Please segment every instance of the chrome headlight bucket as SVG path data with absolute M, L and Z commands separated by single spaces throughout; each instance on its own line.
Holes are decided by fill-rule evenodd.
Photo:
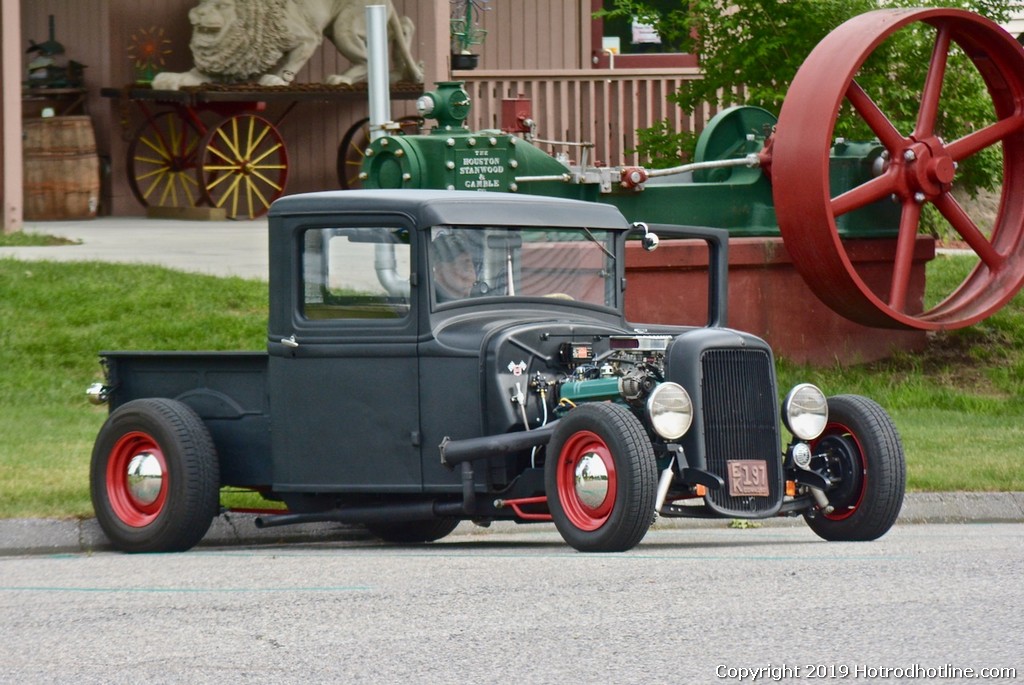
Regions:
M 787 429 L 797 438 L 803 440 L 812 440 L 820 436 L 828 421 L 828 412 L 827 399 L 822 391 L 812 384 L 806 383 L 795 386 L 787 395 L 783 404 L 782 419 Z
M 693 415 L 693 405 L 690 397 L 684 387 L 672 382 L 665 382 L 658 385 L 651 393 L 647 401 L 647 413 L 654 431 L 661 437 L 667 440 L 675 440 L 683 436 L 691 426 Z

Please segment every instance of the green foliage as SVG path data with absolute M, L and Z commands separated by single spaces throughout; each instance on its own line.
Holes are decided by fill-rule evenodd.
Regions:
M 653 23 L 669 43 L 685 45 L 687 50 L 698 54 L 704 78 L 687 82 L 671 99 L 688 113 L 708 102 L 716 105 L 747 104 L 778 113 L 794 76 L 814 47 L 833 29 L 853 16 L 882 7 L 958 7 L 974 11 L 1000 23 L 1006 21 L 1011 10 L 1022 3 L 1008 0 L 793 0 L 740 0 L 724 3 L 719 0 L 694 0 L 666 13 L 641 0 L 614 0 L 614 8 L 604 13 L 608 16 L 640 16 Z M 921 90 L 934 40 L 934 30 L 921 31 L 919 26 L 901 31 L 876 49 L 855 78 L 899 130 L 911 132 L 917 115 Z M 954 47 L 947 68 L 937 134 L 951 141 L 973 129 L 979 121 L 993 121 L 991 99 L 980 76 L 971 62 Z M 993 188 L 1001 178 L 1001 157 L 997 149 L 989 149 L 966 160 L 958 171 L 958 182 L 972 195 L 975 188 Z M 665 121 L 639 136 L 638 152 L 652 160 L 671 157 L 676 141 L 665 133 Z M 836 124 L 835 134 L 850 139 L 871 139 L 875 137 L 857 117 L 842 117 Z
M 668 168 L 689 160 L 696 145 L 697 135 L 693 132 L 675 130 L 668 120 L 664 119 L 655 123 L 652 127 L 639 129 L 637 133 L 637 148 L 627 151 L 630 153 L 639 152 L 641 156 L 641 163 L 656 168 Z
M 75 244 L 75 241 L 70 240 L 56 236 L 46 234 L 28 233 L 20 231 L 9 233 L 4 233 L 0 232 L 0 247 L 52 246 L 60 245 Z
M 87 404 L 84 393 L 89 384 L 102 378 L 98 355 L 101 350 L 134 349 L 264 349 L 266 337 L 267 284 L 235 278 L 226 279 L 186 274 L 157 267 L 83 263 L 26 262 L 0 258 L 0 368 L 0 512 L 0 516 L 89 516 L 92 510 L 88 495 L 88 468 L 92 442 L 106 414 L 106 409 Z

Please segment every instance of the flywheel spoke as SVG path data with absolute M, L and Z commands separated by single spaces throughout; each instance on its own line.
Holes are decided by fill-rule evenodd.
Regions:
M 917 233 L 921 215 L 922 205 L 912 200 L 904 202 L 901 217 L 889 297 L 889 306 L 899 312 L 906 312 L 909 286 L 912 279 L 913 259 Z
M 920 139 L 934 134 L 936 120 L 938 115 L 940 98 L 947 65 L 951 39 L 950 34 L 950 26 L 948 22 L 944 22 L 939 28 L 931 57 L 922 95 L 922 99 L 915 128 L 915 135 Z
M 832 199 L 831 203 L 833 214 L 839 216 L 863 207 L 891 195 L 895 190 L 895 178 L 890 174 L 883 174 Z
M 946 193 L 935 199 L 934 204 L 951 225 L 978 256 L 984 264 L 994 271 L 1001 267 L 1004 261 L 1004 257 L 1000 255 L 971 218 L 967 214 L 959 203 L 950 194 Z
M 947 151 L 953 160 L 958 162 L 1002 141 L 1012 135 L 1024 131 L 1024 114 L 1015 114 L 1015 115 L 1002 119 L 991 125 L 966 135 L 946 146 Z
M 904 146 L 906 139 L 893 125 L 886 115 L 880 110 L 876 104 L 855 81 L 851 81 L 846 92 L 846 97 L 858 113 L 864 120 L 886 148 L 891 152 L 895 152 Z

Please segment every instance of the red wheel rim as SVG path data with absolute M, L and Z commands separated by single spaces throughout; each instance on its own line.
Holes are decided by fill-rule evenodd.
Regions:
M 603 526 L 614 510 L 616 495 L 617 475 L 611 452 L 606 443 L 601 437 L 590 431 L 579 431 L 571 436 L 563 446 L 558 458 L 556 481 L 559 501 L 567 518 L 576 528 L 586 531 L 593 531 Z M 599 502 L 585 500 L 581 495 L 580 487 L 577 481 L 578 471 L 588 466 L 604 470 L 606 492 Z M 600 480 L 595 478 L 592 482 Z
M 870 474 L 868 473 L 862 445 L 856 435 L 847 427 L 837 423 L 829 423 L 821 435 L 812 445 L 812 451 L 816 451 L 821 441 L 825 438 L 831 436 L 839 436 L 846 437 L 852 440 L 856 448 L 858 464 L 850 464 L 851 468 L 859 464 L 861 475 L 861 482 L 853 504 L 844 506 L 843 510 L 835 509 L 830 513 L 820 513 L 824 518 L 835 521 L 843 520 L 853 515 L 860 507 L 864 499 Z
M 151 523 L 158 517 L 166 502 L 167 496 L 166 460 L 157 442 L 148 434 L 141 432 L 130 432 L 120 437 L 111 450 L 106 469 L 106 486 L 108 499 L 114 514 L 126 525 L 133 527 L 143 527 Z M 152 502 L 142 501 L 134 495 L 129 483 L 129 466 L 134 458 L 144 454 L 152 455 L 157 461 L 164 476 L 158 495 Z
M 1003 306 L 1024 284 L 1024 147 L 1024 51 L 1013 38 L 991 21 L 962 10 L 931 9 L 927 10 L 881 10 L 858 16 L 837 28 L 816 47 L 796 75 L 781 111 L 771 153 L 771 176 L 780 232 L 797 268 L 812 290 L 836 312 L 861 324 L 880 327 L 931 330 L 959 328 L 978 322 Z M 935 40 L 913 131 L 900 131 L 855 80 L 866 59 L 893 34 L 916 21 L 935 28 Z M 924 205 L 932 205 L 977 256 L 979 264 L 942 302 L 923 312 L 911 285 L 915 244 Z M 870 287 L 851 261 L 837 229 L 836 218 L 891 196 L 903 207 L 888 286 Z M 983 78 L 992 100 L 994 120 L 951 142 L 943 142 L 936 127 L 948 60 L 954 45 L 962 49 Z M 888 165 L 872 179 L 833 198 L 830 188 L 829 156 L 836 119 L 844 103 L 849 103 L 861 121 L 867 124 L 888 151 Z M 1003 195 L 990 237 L 952 196 L 957 163 L 995 147 L 1003 156 Z

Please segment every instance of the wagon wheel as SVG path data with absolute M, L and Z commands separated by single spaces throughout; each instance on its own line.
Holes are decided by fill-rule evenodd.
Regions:
M 359 176 L 365 156 L 365 150 L 370 146 L 370 133 L 368 117 L 358 121 L 349 128 L 344 135 L 338 148 L 337 165 L 337 173 L 339 185 L 342 189 L 355 189 L 363 186 Z M 411 115 L 399 118 L 395 123 L 398 127 L 396 131 L 388 131 L 392 135 L 416 134 L 424 126 L 424 118 L 417 116 Z
M 210 206 L 225 209 L 229 218 L 235 219 L 242 218 L 251 219 L 265 214 L 272 202 L 283 194 L 287 179 L 288 160 L 283 138 L 274 125 L 262 117 L 252 114 L 244 114 L 227 118 L 209 130 L 203 139 L 199 153 L 200 165 L 198 170 L 204 197 Z
M 847 318 L 869 326 L 927 330 L 952 329 L 971 325 L 996 311 L 1016 293 L 1024 280 L 1024 255 L 1021 248 L 1024 229 L 1024 113 L 1017 103 L 1024 102 L 1024 52 L 1019 44 L 994 23 L 965 11 L 946 9 L 880 10 L 853 18 L 836 29 L 819 44 L 797 72 L 782 108 L 771 154 L 771 176 L 779 225 L 786 247 L 806 282 L 827 305 Z M 862 64 L 894 33 L 914 23 L 913 30 L 929 29 L 936 35 L 912 131 L 901 131 L 855 80 Z M 928 204 L 973 251 L 979 261 L 966 279 L 938 304 L 922 312 L 909 291 L 915 242 L 924 209 Z M 889 284 L 872 288 L 853 265 L 837 231 L 836 218 L 890 197 L 902 207 Z M 835 196 L 830 191 L 829 154 L 835 123 L 846 102 L 858 120 L 869 127 L 887 151 L 871 180 Z M 973 132 L 948 142 L 941 138 L 942 90 L 951 56 L 977 69 L 992 101 L 991 121 L 980 121 Z M 951 194 L 959 163 L 980 154 L 1002 154 L 1003 183 L 1002 198 L 989 236 Z M 911 82 L 901 76 L 898 65 L 893 67 L 894 81 Z
M 192 123 L 172 111 L 165 111 L 157 114 L 143 123 L 132 138 L 127 151 L 128 181 L 133 194 L 143 206 L 175 207 L 193 207 L 202 199 L 202 193 L 194 175 L 197 152 L 201 136 Z

